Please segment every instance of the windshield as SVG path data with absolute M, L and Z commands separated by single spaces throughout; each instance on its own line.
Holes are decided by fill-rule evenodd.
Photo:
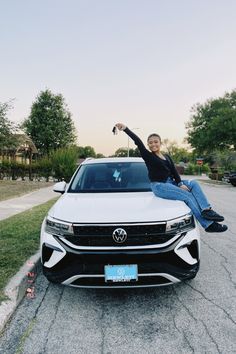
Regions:
M 68 192 L 73 193 L 116 192 L 151 191 L 146 165 L 142 162 L 125 162 L 119 163 L 99 163 L 82 165 L 77 172 L 69 188 Z

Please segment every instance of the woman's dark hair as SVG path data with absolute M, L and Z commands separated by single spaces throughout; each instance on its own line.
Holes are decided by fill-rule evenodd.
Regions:
M 151 137 L 155 137 L 159 138 L 160 142 L 161 140 L 161 139 L 160 135 L 156 134 L 157 133 L 153 133 L 149 135 L 147 139 L 147 142 Z

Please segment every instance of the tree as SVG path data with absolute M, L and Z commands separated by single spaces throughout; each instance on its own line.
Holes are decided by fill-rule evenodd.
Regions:
M 208 157 L 211 164 L 216 164 L 218 167 L 227 171 L 235 171 L 236 169 L 236 151 L 234 151 L 226 149 L 227 150 L 216 151 L 218 150 L 213 151 Z
M 95 158 L 96 157 L 96 153 L 93 147 L 89 146 L 85 146 L 85 147 L 80 146 L 76 149 L 78 149 L 78 157 L 81 158 L 86 158 L 91 157 Z
M 128 149 L 126 148 L 120 148 L 116 150 L 114 155 L 112 156 L 117 157 L 127 157 L 128 155 Z M 134 148 L 129 148 L 129 157 L 140 157 L 140 153 L 138 149 L 139 148 L 132 149 Z
M 113 156 L 116 157 L 127 157 L 128 151 L 128 149 L 126 148 L 120 148 L 116 150 Z M 129 152 L 131 150 L 130 148 Z
M 54 94 L 48 89 L 44 91 L 41 91 L 32 105 L 29 117 L 24 120 L 22 127 L 31 138 L 42 155 L 48 155 L 51 150 L 55 150 L 59 148 L 67 147 L 73 144 L 76 139 L 75 128 L 71 116 L 71 114 L 67 109 L 64 98 L 61 94 Z
M 230 93 L 227 93 L 222 97 L 215 99 L 210 99 L 204 104 L 199 104 L 199 103 L 192 107 L 192 115 L 189 122 L 185 125 L 188 130 L 188 135 L 187 140 L 196 151 L 201 154 L 210 152 L 214 149 L 218 149 L 231 148 L 236 149 L 236 90 L 234 90 Z
M 7 114 L 8 112 L 12 107 L 11 103 L 10 102 L 6 102 L 4 103 L 0 103 L 0 150 L 5 148 L 10 149 L 14 149 L 18 143 L 17 139 L 14 135 L 14 133 L 17 128 L 17 126 L 7 118 Z
M 175 162 L 175 163 L 184 162 L 188 162 L 193 159 L 192 153 L 190 152 L 185 148 L 179 147 L 176 142 L 177 141 L 171 141 L 168 139 L 164 139 L 162 143 L 163 147 L 163 150 L 167 152 L 172 158 Z
M 97 153 L 96 156 L 96 158 L 104 158 L 105 156 L 101 153 Z

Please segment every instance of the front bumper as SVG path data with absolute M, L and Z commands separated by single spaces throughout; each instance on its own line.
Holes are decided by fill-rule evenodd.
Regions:
M 42 231 L 41 234 L 41 258 L 44 274 L 50 281 L 72 286 L 77 287 L 116 287 L 142 287 L 168 285 L 192 278 L 195 276 L 199 268 L 200 251 L 199 232 L 196 226 L 193 230 L 176 235 L 167 245 L 154 245 L 147 247 L 125 248 L 125 247 L 113 249 L 82 249 L 64 242 L 63 238 L 56 237 Z M 106 265 L 127 265 L 129 264 L 137 264 L 138 268 L 138 280 L 134 282 L 105 283 L 104 269 Z

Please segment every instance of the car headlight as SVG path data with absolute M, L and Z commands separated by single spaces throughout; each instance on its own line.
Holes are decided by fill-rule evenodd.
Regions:
M 74 235 L 73 228 L 72 224 L 68 223 L 60 222 L 48 216 L 46 219 L 45 224 L 45 231 L 50 234 L 61 236 L 72 235 Z
M 195 227 L 195 225 L 193 215 L 189 214 L 186 215 L 182 217 L 168 221 L 167 220 L 166 228 L 166 232 L 176 232 L 189 230 Z

